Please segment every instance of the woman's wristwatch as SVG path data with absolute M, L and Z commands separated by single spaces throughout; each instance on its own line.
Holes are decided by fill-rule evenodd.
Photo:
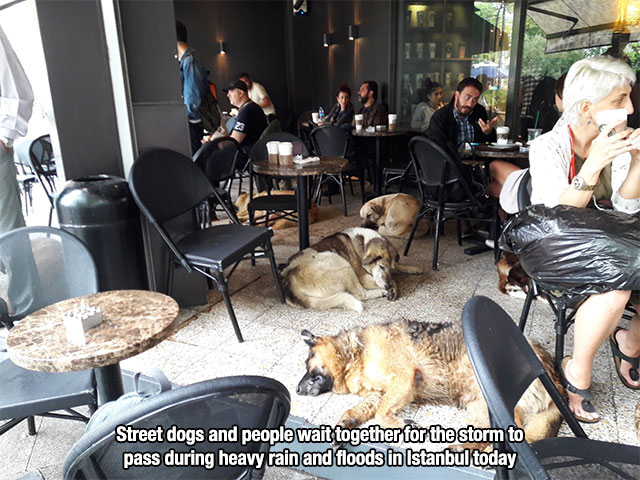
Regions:
M 596 189 L 597 185 L 588 185 L 585 180 L 581 177 L 579 176 L 575 176 L 572 181 L 571 184 L 572 188 L 573 188 L 579 191 L 593 191 Z

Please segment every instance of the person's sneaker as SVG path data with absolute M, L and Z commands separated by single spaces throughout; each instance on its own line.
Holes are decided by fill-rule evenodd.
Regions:
M 495 244 L 494 240 L 490 239 L 488 239 L 485 241 L 485 245 L 490 248 L 494 250 Z

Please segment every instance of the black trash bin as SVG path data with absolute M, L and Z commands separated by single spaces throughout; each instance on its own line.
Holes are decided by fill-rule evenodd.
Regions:
M 56 199 L 56 207 L 60 228 L 73 234 L 83 240 L 95 258 L 98 268 L 100 291 L 123 289 L 147 289 L 145 258 L 141 231 L 139 210 L 131 196 L 128 184 L 123 178 L 106 175 L 95 175 L 68 181 Z

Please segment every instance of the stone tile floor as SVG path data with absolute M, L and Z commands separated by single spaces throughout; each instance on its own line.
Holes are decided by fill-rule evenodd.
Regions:
M 416 239 L 407 258 L 401 261 L 424 268 L 424 274 L 419 276 L 397 276 L 401 297 L 395 302 L 379 299 L 368 301 L 362 314 L 344 310 L 304 311 L 277 302 L 268 262 L 260 260 L 254 268 L 245 262 L 232 277 L 233 303 L 245 340 L 241 345 L 237 342 L 219 294 L 213 290 L 207 305 L 181 309 L 179 327 L 169 338 L 154 348 L 121 363 L 123 368 L 132 370 L 152 366 L 160 368 L 172 382 L 182 385 L 220 376 L 247 374 L 270 376 L 282 382 L 291 392 L 291 414 L 316 425 L 335 424 L 343 412 L 358 402 L 358 397 L 327 394 L 314 398 L 296 396 L 295 388 L 304 371 L 307 348 L 299 337 L 303 327 L 317 334 L 336 334 L 340 329 L 401 318 L 422 320 L 459 322 L 463 305 L 472 295 L 484 295 L 495 300 L 514 318 L 519 318 L 523 300 L 501 294 L 497 289 L 497 276 L 491 253 L 470 257 L 456 244 L 454 228 L 448 228 L 441 242 L 439 271 L 431 270 L 433 238 L 429 236 Z M 63 461 L 74 442 L 82 435 L 84 426 L 79 423 L 46 418 L 37 418 L 38 435 L 31 437 L 27 436 L 26 425 L 20 425 L 0 438 L 0 480 L 14 479 L 31 470 L 39 469 L 47 480 L 61 479 Z M 584 425 L 585 432 L 592 438 L 639 445 L 633 429 L 633 413 L 640 394 L 624 387 L 618 380 L 607 344 L 598 351 L 592 383 L 595 403 L 604 419 L 596 425 Z M 359 225 L 357 196 L 348 196 L 350 217 L 343 217 L 337 196 L 332 205 L 323 204 L 319 221 L 311 226 L 311 243 L 341 229 Z M 423 406 L 407 408 L 403 415 L 425 426 L 436 423 L 456 428 L 466 425 L 464 412 L 451 407 Z M 535 301 L 525 333 L 553 351 L 554 339 L 551 309 L 541 301 Z M 297 229 L 277 231 L 273 243 L 278 262 L 284 262 L 297 251 Z M 315 478 L 307 474 L 282 468 L 267 469 L 267 479 L 293 478 L 300 479 Z M 425 444 L 422 448 L 438 451 L 447 445 Z M 566 351 L 571 352 L 573 335 L 571 330 L 567 337 Z M 564 425 L 560 435 L 571 435 Z M 397 241 L 400 250 L 404 241 Z

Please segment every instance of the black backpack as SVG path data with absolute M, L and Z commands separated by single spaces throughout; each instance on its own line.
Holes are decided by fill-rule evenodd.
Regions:
M 199 111 L 204 129 L 211 133 L 215 132 L 221 124 L 221 112 L 217 100 L 213 97 L 212 87 L 215 88 L 211 82 L 208 82 L 207 86 L 201 96 L 201 100 L 199 108 Z

